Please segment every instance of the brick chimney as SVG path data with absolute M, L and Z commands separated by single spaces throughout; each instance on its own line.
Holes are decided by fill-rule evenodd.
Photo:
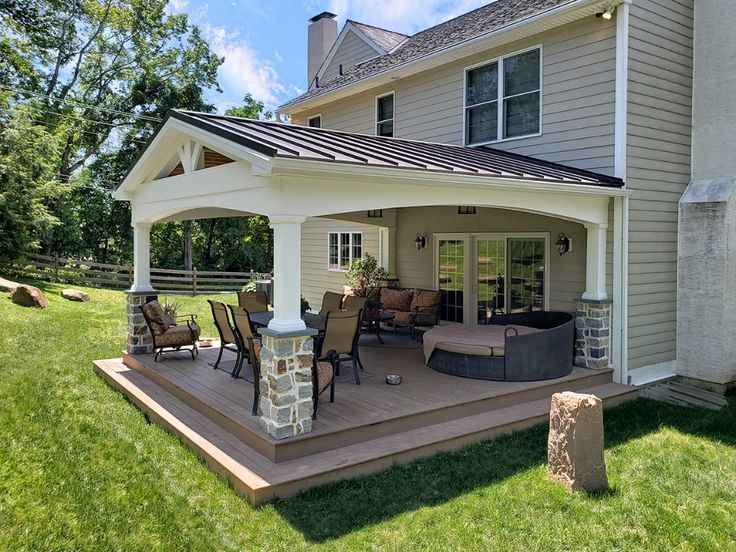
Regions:
M 314 79 L 322 63 L 335 42 L 337 37 L 337 23 L 335 14 L 325 11 L 309 19 L 308 36 L 308 86 L 312 89 Z

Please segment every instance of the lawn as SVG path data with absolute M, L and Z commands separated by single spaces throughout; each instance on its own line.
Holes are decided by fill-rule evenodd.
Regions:
M 441 550 L 464 549 L 515 550 L 736 550 L 736 399 L 722 412 L 680 408 L 641 399 L 606 412 L 606 458 L 612 490 L 599 495 L 569 494 L 545 476 L 546 428 L 542 426 L 360 479 L 330 485 L 258 508 L 252 508 L 175 438 L 147 421 L 144 416 L 92 372 L 91 360 L 119 356 L 125 341 L 124 293 L 88 288 L 93 301 L 83 304 L 66 302 L 57 295 L 64 286 L 35 282 L 46 291 L 51 306 L 45 310 L 23 309 L 0 297 L 0 317 L 4 322 L 0 349 L 0 550 L 296 550 L 314 548 L 344 550 Z M 205 334 L 213 334 L 204 297 L 178 298 L 185 312 L 199 312 Z

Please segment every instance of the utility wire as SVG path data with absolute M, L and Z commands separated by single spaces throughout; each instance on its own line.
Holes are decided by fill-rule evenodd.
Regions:
M 154 122 L 162 122 L 161 118 L 141 114 L 133 112 L 126 112 L 97 106 L 77 101 L 59 97 L 47 95 L 25 89 L 11 87 L 0 85 L 0 89 L 17 93 L 35 96 L 54 101 L 59 101 L 62 103 L 72 103 L 86 108 L 110 113 L 122 116 L 126 116 L 135 117 L 144 120 Z

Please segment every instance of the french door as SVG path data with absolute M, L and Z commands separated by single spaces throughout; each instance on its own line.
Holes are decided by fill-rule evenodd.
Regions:
M 484 323 L 491 313 L 504 313 L 531 310 L 544 310 L 548 308 L 549 256 L 548 248 L 549 238 L 547 233 L 495 234 L 435 234 L 435 271 L 437 288 L 441 293 L 440 319 L 469 324 Z

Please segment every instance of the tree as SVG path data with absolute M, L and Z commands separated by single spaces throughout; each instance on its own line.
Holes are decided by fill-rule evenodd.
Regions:
M 267 119 L 271 119 L 273 115 L 271 111 L 264 111 L 265 108 L 263 102 L 254 99 L 250 93 L 246 93 L 243 101 L 243 105 L 239 107 L 232 107 L 225 111 L 225 115 L 253 119 L 258 119 L 262 118 Z

